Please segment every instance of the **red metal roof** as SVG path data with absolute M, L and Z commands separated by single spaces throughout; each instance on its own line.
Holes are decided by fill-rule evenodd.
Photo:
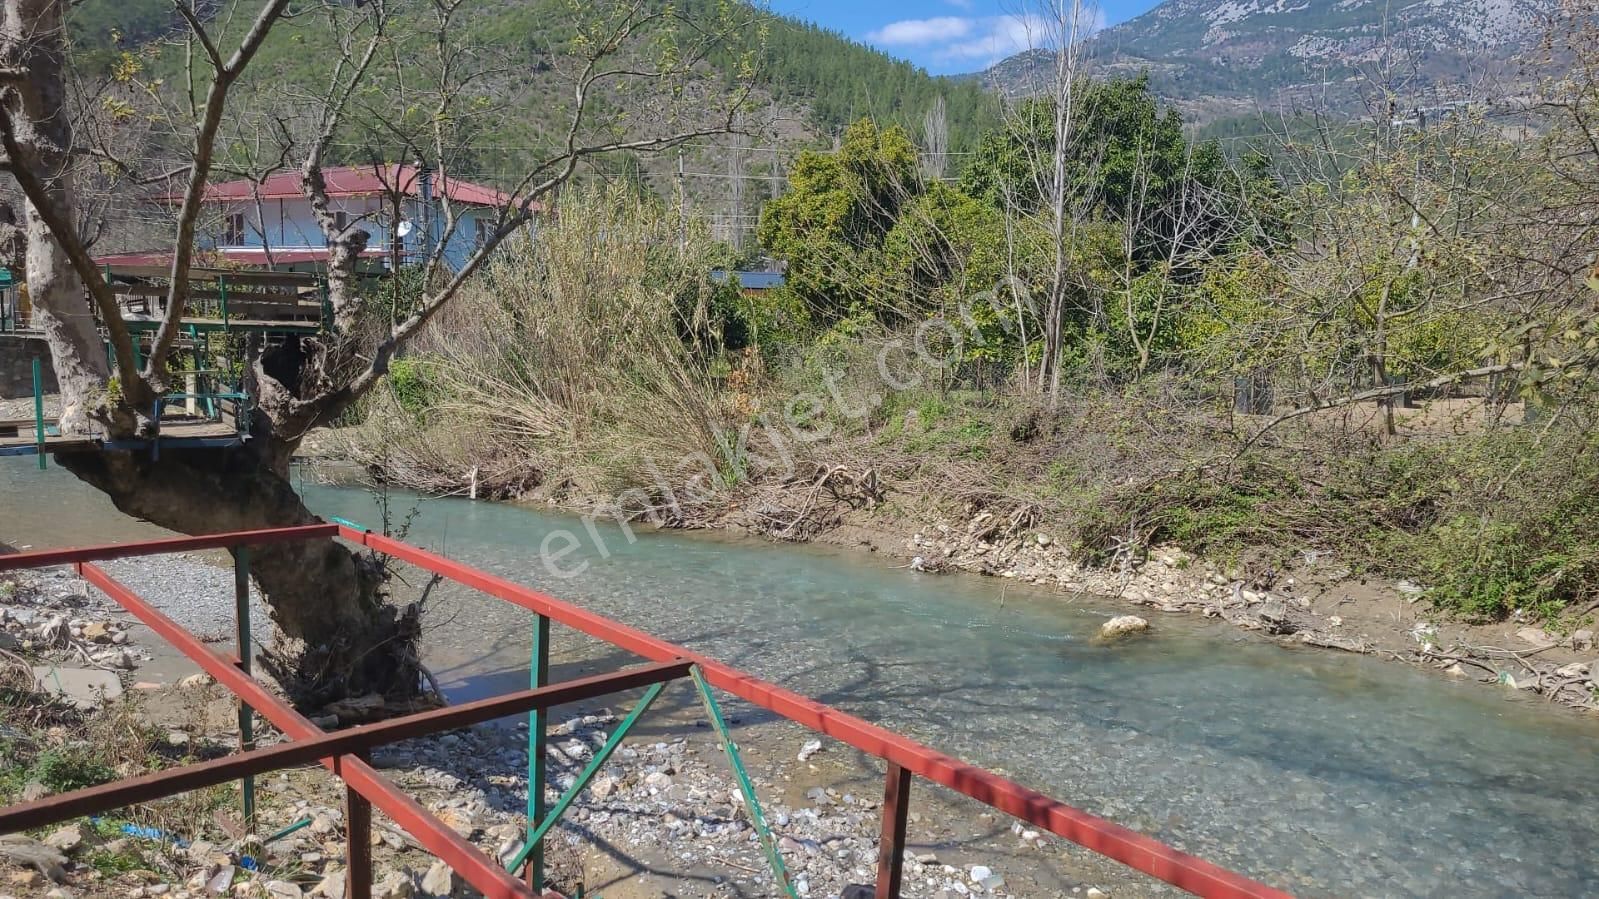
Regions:
M 421 193 L 420 169 L 410 164 L 383 164 L 377 165 L 330 167 L 322 170 L 330 198 L 349 198 L 383 196 L 396 189 L 407 196 L 418 197 Z M 504 206 L 512 201 L 511 195 L 496 189 L 435 173 L 433 179 L 433 196 L 448 195 L 450 201 L 479 206 Z M 304 199 L 300 171 L 292 170 L 271 174 L 259 185 L 259 195 L 263 200 Z M 209 202 L 253 201 L 252 180 L 240 180 L 210 183 L 204 197 Z M 183 200 L 181 191 L 157 196 L 158 201 L 177 202 Z

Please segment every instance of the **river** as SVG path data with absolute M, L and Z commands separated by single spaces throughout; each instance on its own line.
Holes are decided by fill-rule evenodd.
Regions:
M 1283 648 L 1225 625 L 1174 616 L 1156 618 L 1150 636 L 1105 647 L 1089 639 L 1107 615 L 1124 611 L 1111 601 L 1076 601 L 999 579 L 913 574 L 889 558 L 822 546 L 778 546 L 715 535 L 639 531 L 631 543 L 617 527 L 599 526 L 597 543 L 575 519 L 508 505 L 396 495 L 389 508 L 396 523 L 415 510 L 406 539 L 683 643 L 968 759 L 1219 863 L 1305 896 L 1599 896 L 1599 818 L 1588 799 L 1599 764 L 1599 725 L 1528 701 L 1363 657 Z M 525 684 L 529 615 L 494 601 L 448 588 L 434 595 L 427 655 L 453 696 L 474 696 Z M 104 500 L 60 471 L 0 459 L 0 541 L 41 546 L 125 539 L 151 534 L 149 526 L 118 517 Z M 365 490 L 307 485 L 304 493 L 315 510 L 375 525 L 381 516 Z M 556 579 L 534 562 L 546 533 L 565 529 L 582 538 L 563 566 L 588 565 L 579 579 Z

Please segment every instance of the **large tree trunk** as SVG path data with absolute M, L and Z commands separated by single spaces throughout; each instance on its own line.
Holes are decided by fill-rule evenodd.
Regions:
M 62 249 L 53 239 L 32 204 L 26 206 L 27 243 L 25 281 L 35 325 L 41 329 L 50 347 L 61 398 L 60 428 L 66 433 L 86 433 L 94 428 L 88 411 L 104 404 L 110 373 L 106 353 L 98 332 L 85 289 Z
M 66 99 L 62 6 L 59 0 L 6 0 L 0 10 L 0 55 L 6 63 L 29 72 L 27 81 L 8 93 L 6 103 L 18 145 L 26 158 L 11 160 L 13 166 L 24 165 L 40 175 L 48 202 L 58 220 L 73 222 L 72 133 Z M 86 432 L 92 428 L 88 410 L 103 404 L 110 373 L 108 361 L 94 321 L 88 295 L 60 243 L 55 239 L 33 201 L 25 206 L 25 282 L 34 318 L 50 345 L 62 399 L 61 429 L 70 432 Z
M 262 660 L 286 691 L 303 706 L 313 707 L 341 697 L 379 693 L 399 705 L 419 696 L 420 672 L 415 649 L 419 621 L 414 605 L 401 609 L 385 601 L 382 566 L 373 558 L 355 554 L 330 539 L 257 546 L 250 550 L 251 571 L 268 601 L 279 635 Z M 318 522 L 272 460 L 282 456 L 261 445 L 272 441 L 259 439 L 241 447 L 226 449 L 162 450 L 158 462 L 145 452 L 103 452 L 59 455 L 59 463 L 106 494 L 122 512 L 180 532 L 203 533 L 301 525 Z M 228 599 L 218 596 L 219 611 L 228 607 Z

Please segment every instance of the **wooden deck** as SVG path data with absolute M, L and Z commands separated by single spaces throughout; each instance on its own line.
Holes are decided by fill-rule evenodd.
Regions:
M 240 271 L 198 268 L 190 270 L 186 309 L 180 323 L 189 333 L 246 332 L 314 333 L 328 327 L 328 309 L 324 303 L 325 283 L 320 276 L 308 273 Z M 106 267 L 107 286 L 115 294 L 128 328 L 137 334 L 156 330 L 165 311 L 169 271 L 157 266 L 115 265 Z
M 165 445 L 198 440 L 237 440 L 239 435 L 233 424 L 203 419 L 174 417 L 162 420 L 160 443 Z M 37 451 L 38 441 L 35 421 L 31 419 L 0 420 L 0 455 L 26 454 Z M 44 445 L 47 453 L 96 450 L 102 447 L 103 442 L 97 438 L 78 436 L 63 436 L 56 430 L 54 421 L 46 420 Z M 146 445 L 150 441 L 135 441 Z

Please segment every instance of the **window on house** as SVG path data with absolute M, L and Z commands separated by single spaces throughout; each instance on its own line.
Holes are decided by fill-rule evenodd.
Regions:
M 223 242 L 224 246 L 242 246 L 245 241 L 245 217 L 243 213 L 232 213 L 227 216 L 224 229 Z
M 476 239 L 476 245 L 480 247 L 484 246 L 487 242 L 492 231 L 491 223 L 482 218 L 474 219 Z
M 335 227 L 338 232 L 343 233 L 349 226 L 349 214 L 343 210 L 339 210 L 334 212 Z

